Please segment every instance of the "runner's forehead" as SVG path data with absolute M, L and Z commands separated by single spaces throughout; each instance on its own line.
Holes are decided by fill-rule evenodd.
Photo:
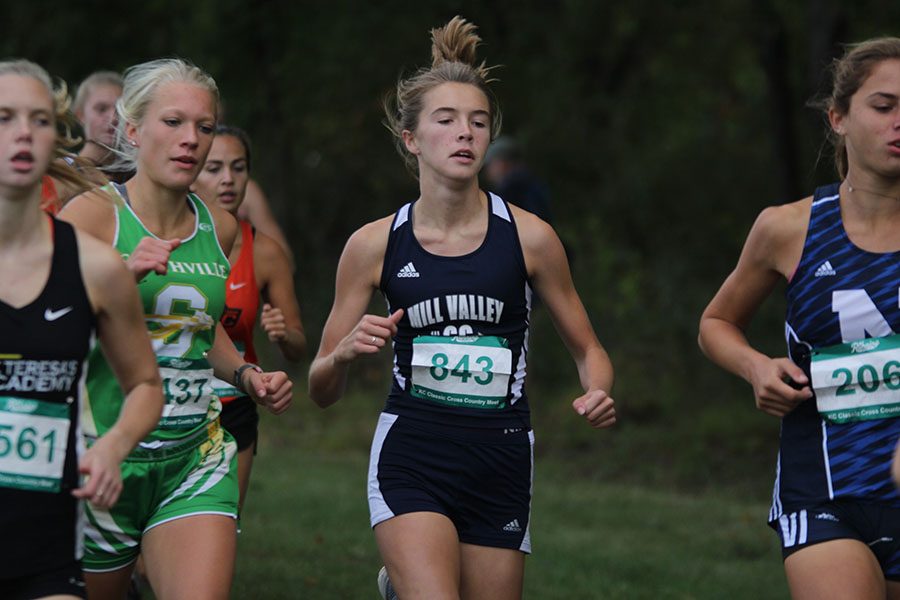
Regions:
M 26 110 L 30 112 L 44 111 L 49 113 L 53 113 L 53 98 L 43 83 L 32 77 L 15 74 L 0 75 L 0 110 Z

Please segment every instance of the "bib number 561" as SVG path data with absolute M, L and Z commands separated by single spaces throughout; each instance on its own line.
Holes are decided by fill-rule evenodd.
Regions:
M 56 431 L 52 430 L 38 439 L 39 432 L 34 427 L 24 427 L 16 434 L 14 426 L 0 424 L 0 458 L 4 458 L 12 452 L 19 458 L 23 460 L 31 460 L 37 458 L 39 447 L 48 446 L 47 461 L 51 463 L 56 442 Z

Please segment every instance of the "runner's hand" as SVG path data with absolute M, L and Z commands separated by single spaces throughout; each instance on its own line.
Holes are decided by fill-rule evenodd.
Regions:
M 781 358 L 773 359 L 766 357 L 753 363 L 750 379 L 753 389 L 757 408 L 767 414 L 778 417 L 783 417 L 794 409 L 802 402 L 812 397 L 813 393 L 809 385 L 809 380 L 805 373 L 793 362 L 787 358 Z
M 605 392 L 601 390 L 592 390 L 575 399 L 572 404 L 575 411 L 582 416 L 595 428 L 608 428 L 615 424 L 616 420 L 616 414 L 614 406 L 614 400 Z
M 397 333 L 397 326 L 403 315 L 403 309 L 399 309 L 388 317 L 366 314 L 353 329 L 338 345 L 334 353 L 335 362 L 349 362 L 363 354 L 374 354 L 387 344 L 388 340 Z
M 167 272 L 169 256 L 181 243 L 180 239 L 162 240 L 149 236 L 141 239 L 126 261 L 126 265 L 135 276 L 136 281 L 140 281 L 151 271 L 164 276 Z
M 268 339 L 272 342 L 280 342 L 287 339 L 287 330 L 284 316 L 280 309 L 272 306 L 268 303 L 264 303 L 260 320 L 263 330 L 268 334 Z
M 93 446 L 84 453 L 79 462 L 79 471 L 84 477 L 84 484 L 71 492 L 76 498 L 89 500 L 96 508 L 107 509 L 113 506 L 117 501 L 122 489 L 122 484 L 120 466 L 121 460 L 118 455 L 114 442 L 107 436 L 103 436 L 96 441 Z
M 255 401 L 265 407 L 269 412 L 278 415 L 284 412 L 290 405 L 292 401 L 292 383 L 287 374 L 281 371 L 260 373 L 252 369 L 247 369 L 242 375 L 245 389 Z

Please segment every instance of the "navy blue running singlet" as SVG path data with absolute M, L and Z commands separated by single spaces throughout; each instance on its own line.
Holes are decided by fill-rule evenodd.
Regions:
M 769 521 L 809 505 L 840 498 L 900 507 L 900 498 L 890 475 L 891 456 L 900 434 L 900 333 L 900 252 L 874 253 L 860 249 L 850 241 L 842 223 L 838 183 L 817 189 L 813 198 L 809 226 L 800 262 L 787 287 L 786 335 L 790 358 L 810 376 L 816 395 L 783 418 L 777 475 Z
M 508 204 L 491 193 L 486 207 L 489 212 L 487 232 L 481 245 L 471 253 L 460 256 L 440 256 L 428 252 L 418 243 L 413 231 L 413 203 L 406 204 L 397 212 L 393 221 L 385 254 L 380 287 L 391 313 L 402 307 L 405 311 L 393 340 L 394 358 L 393 383 L 384 411 L 416 419 L 466 427 L 530 428 L 530 415 L 524 391 L 530 310 L 532 293 L 517 229 Z

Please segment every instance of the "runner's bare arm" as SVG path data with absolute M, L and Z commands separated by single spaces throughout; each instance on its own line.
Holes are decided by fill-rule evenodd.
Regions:
M 269 236 L 281 246 L 287 258 L 292 272 L 295 266 L 295 262 L 293 252 L 271 209 L 268 199 L 258 183 L 251 178 L 247 186 L 244 201 L 238 209 L 238 216 L 249 221 L 259 231 Z
M 614 379 L 613 367 L 607 353 L 598 340 L 582 303 L 574 286 L 563 246 L 552 227 L 533 215 L 513 207 L 529 274 L 536 291 L 547 307 L 555 326 L 576 364 L 585 394 L 572 401 L 574 410 L 596 428 L 608 427 L 614 424 L 616 419 L 613 399 L 609 395 Z
M 761 213 L 751 229 L 737 265 L 705 310 L 701 318 L 699 340 L 700 347 L 711 360 L 748 381 L 753 387 L 757 406 L 766 413 L 781 417 L 812 395 L 806 376 L 800 368 L 787 358 L 771 358 L 753 348 L 743 333 L 764 299 L 768 297 L 780 279 L 789 279 L 799 261 L 808 217 L 808 200 L 792 204 L 767 208 Z M 785 383 L 789 378 L 804 388 L 798 390 Z
M 260 324 L 268 336 L 270 341 L 277 343 L 284 357 L 297 362 L 306 352 L 306 339 L 303 328 L 290 264 L 288 258 L 277 242 L 265 234 L 258 231 L 254 241 L 254 266 L 263 296 L 266 302 L 263 307 Z
M 309 378 L 309 396 L 318 405 L 324 408 L 338 401 L 344 392 L 350 363 L 360 355 L 377 353 L 396 332 L 396 324 L 402 316 L 402 310 L 389 317 L 378 316 L 365 313 L 374 292 L 378 287 L 392 217 L 387 217 L 362 227 L 350 237 L 341 256 L 337 270 L 334 302 L 323 332 L 319 350 L 310 367 Z
M 163 399 L 160 377 L 145 324 L 136 286 L 132 277 L 117 252 L 100 241 L 80 232 L 77 236 L 79 247 L 80 263 L 88 295 L 96 315 L 99 341 L 104 354 L 125 395 L 125 401 L 118 419 L 111 429 L 87 451 L 80 462 L 80 470 L 90 476 L 85 485 L 75 492 L 76 496 L 91 499 L 94 504 L 103 507 L 114 503 L 121 488 L 119 465 L 133 448 L 157 425 L 162 411 Z

